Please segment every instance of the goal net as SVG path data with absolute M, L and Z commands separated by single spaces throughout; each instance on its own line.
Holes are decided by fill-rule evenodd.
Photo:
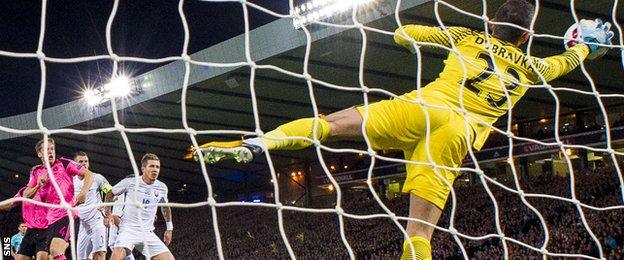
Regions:
M 112 1 L 104 32 L 106 53 L 99 55 L 56 56 L 47 54 L 49 1 L 40 2 L 38 39 L 35 52 L 0 51 L 2 59 L 31 59 L 38 64 L 40 89 L 35 113 L 0 118 L 1 145 L 9 152 L 2 159 L 5 171 L 24 171 L 4 176 L 1 206 L 7 207 L 18 202 L 63 209 L 75 216 L 70 200 L 56 205 L 12 195 L 27 184 L 25 160 L 17 158 L 35 154 L 22 147 L 39 139 L 56 138 L 58 150 L 66 143 L 74 144 L 62 151 L 87 150 L 93 160 L 93 168 L 108 178 L 113 186 L 129 172 L 139 177 L 143 172 L 137 160 L 147 151 L 163 157 L 161 177 L 169 189 L 171 199 L 156 206 L 173 208 L 174 238 L 169 247 L 176 258 L 395 258 L 401 255 L 403 241 L 409 238 L 406 222 L 420 222 L 435 228 L 431 242 L 433 258 L 500 258 L 569 257 L 595 259 L 615 259 L 624 254 L 624 181 L 620 166 L 624 152 L 624 97 L 620 81 L 624 65 L 621 2 L 534 1 L 535 10 L 526 44 L 519 47 L 530 57 L 545 57 L 563 52 L 564 31 L 577 20 L 601 18 L 612 23 L 615 36 L 609 52 L 602 59 L 581 64 L 574 72 L 551 82 L 531 86 L 522 101 L 489 127 L 490 136 L 482 150 L 473 149 L 471 143 L 461 168 L 435 164 L 430 153 L 427 161 L 413 161 L 394 151 L 375 151 L 368 137 L 356 142 L 320 143 L 318 138 L 304 138 L 313 144 L 308 150 L 291 152 L 270 151 L 251 166 L 232 164 L 222 166 L 206 164 L 202 153 L 197 154 L 199 162 L 183 161 L 181 149 L 191 145 L 197 150 L 204 142 L 242 136 L 259 137 L 279 125 L 300 117 L 314 117 L 317 122 L 325 114 L 356 105 L 363 105 L 363 122 L 369 119 L 369 105 L 379 100 L 397 99 L 422 105 L 423 109 L 448 109 L 464 116 L 464 122 L 452 122 L 472 134 L 471 122 L 480 120 L 464 108 L 461 94 L 458 109 L 403 98 L 401 94 L 422 88 L 437 77 L 449 53 L 461 56 L 448 27 L 461 26 L 486 33 L 489 42 L 494 14 L 501 1 L 435 1 L 331 0 L 283 1 L 282 7 L 269 1 L 207 0 L 196 3 L 180 0 L 176 10 L 183 37 L 175 55 L 156 57 L 124 54 L 118 46 L 113 30 L 125 1 Z M 49 108 L 43 107 L 48 93 L 54 90 L 46 73 L 51 65 L 109 61 L 111 82 L 90 90 L 87 99 Z M 398 195 L 407 165 L 428 165 L 451 191 L 438 224 L 409 217 L 408 195 Z M 193 54 L 190 50 L 198 24 L 207 23 L 200 8 L 226 10 L 225 5 L 240 17 L 241 35 Z M 407 37 L 406 31 L 394 30 L 406 24 L 437 26 L 445 33 L 450 46 L 411 40 L 410 51 L 394 44 L 394 37 Z M 9 238 L 22 217 L 16 209 L 0 218 L 7 225 L 1 235 Z M 148 64 L 156 69 L 123 79 L 128 64 Z M 122 205 L 147 209 L 136 197 L 127 200 L 89 206 L 95 208 Z M 70 219 L 70 248 L 77 249 L 77 219 Z M 441 170 L 462 172 L 452 183 L 439 175 Z M 155 234 L 162 238 L 164 223 L 158 214 Z M 55 177 L 49 178 L 55 192 L 61 192 Z M 140 114 L 144 103 L 155 115 Z M 430 129 L 422 142 L 444 142 L 429 138 Z M 98 171 L 98 165 L 121 172 Z M 262 26 L 254 18 L 274 21 Z M 477 65 L 462 60 L 463 69 Z M 507 77 L 494 67 L 494 74 L 503 79 Z M 511 99 L 508 90 L 504 89 L 503 101 Z M 426 112 L 426 126 L 433 120 Z M 228 24 L 209 24 L 224 29 Z M 485 56 L 496 54 L 492 47 Z M 539 65 L 528 63 L 533 70 Z

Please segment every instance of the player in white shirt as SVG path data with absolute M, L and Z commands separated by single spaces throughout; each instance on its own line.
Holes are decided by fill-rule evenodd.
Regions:
M 112 250 L 114 249 L 118 234 L 119 234 L 119 229 L 118 227 L 121 221 L 121 218 L 123 214 L 123 208 L 127 205 L 112 205 L 112 213 L 110 217 L 109 233 L 108 240 L 108 247 Z M 115 203 L 125 203 L 125 193 L 121 193 L 114 198 Z M 134 260 L 134 257 L 131 253 L 126 256 L 124 260 Z M 135 176 L 131 175 L 125 178 L 132 178 Z
M 79 217 L 80 223 L 77 241 L 77 257 L 81 260 L 87 259 L 104 260 L 106 256 L 107 247 L 106 246 L 106 226 L 108 221 L 98 207 L 93 207 L 93 205 L 97 205 L 102 203 L 102 198 L 99 192 L 108 193 L 112 187 L 108 182 L 101 174 L 95 174 L 92 184 L 87 193 L 85 202 L 77 207 L 77 213 Z M 79 151 L 74 154 L 74 161 L 82 165 L 84 168 L 89 169 L 89 160 L 88 156 L 85 152 Z M 83 180 L 78 176 L 74 176 L 74 186 L 75 196 L 77 196 L 83 185 Z
M 148 258 L 159 260 L 163 259 L 170 260 L 175 259 L 167 247 L 171 241 L 173 228 L 171 211 L 170 207 L 160 207 L 167 226 L 163 239 L 164 244 L 154 232 L 154 221 L 157 209 L 157 203 L 168 203 L 167 197 L 168 189 L 165 184 L 157 180 L 160 170 L 160 161 L 156 155 L 148 153 L 144 155 L 141 161 L 141 169 L 142 175 L 138 177 L 124 179 L 112 188 L 112 192 L 107 194 L 106 201 L 109 202 L 113 200 L 113 196 L 126 193 L 126 205 L 123 210 L 119 231 L 111 257 L 112 260 L 120 260 L 132 252 L 135 247 L 144 255 Z M 108 206 L 106 210 L 108 217 L 110 214 L 110 209 Z M 135 205 L 136 202 L 142 205 L 140 206 Z

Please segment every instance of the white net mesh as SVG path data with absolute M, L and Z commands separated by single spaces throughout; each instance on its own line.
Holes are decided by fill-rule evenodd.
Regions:
M 315 209 L 282 204 L 278 181 L 273 181 L 274 203 L 256 203 L 251 206 L 275 209 L 280 238 L 290 258 L 298 258 L 287 231 L 284 213 L 290 212 L 335 214 L 338 220 L 339 235 L 343 247 L 334 250 L 345 250 L 350 259 L 357 257 L 346 220 L 358 220 L 389 219 L 395 226 L 394 232 L 408 238 L 404 221 L 423 221 L 396 214 L 384 201 L 373 185 L 374 173 L 378 160 L 399 163 L 429 165 L 435 169 L 459 170 L 478 177 L 486 194 L 481 199 L 487 198 L 492 206 L 483 222 L 493 223 L 493 232 L 467 233 L 458 228 L 459 195 L 446 179 L 442 178 L 451 189 L 446 217 L 437 225 L 426 223 L 435 227 L 437 236 L 454 240 L 461 256 L 465 258 L 481 256 L 471 254 L 472 246 L 480 241 L 498 240 L 492 243 L 503 257 L 515 256 L 520 247 L 547 257 L 607 258 L 605 242 L 601 240 L 590 222 L 598 212 L 622 212 L 624 197 L 624 184 L 618 158 L 624 154 L 614 150 L 607 110 L 603 104 L 604 99 L 623 99 L 623 94 L 602 94 L 582 63 L 581 71 L 589 83 L 590 91 L 554 86 L 548 84 L 528 86 L 532 88 L 548 90 L 554 101 L 554 129 L 560 129 L 560 99 L 557 93 L 568 92 L 574 95 L 594 97 L 605 122 L 603 145 L 570 144 L 563 141 L 559 131 L 555 131 L 553 141 L 544 141 L 520 136 L 512 132 L 514 110 L 508 110 L 504 127 L 492 127 L 492 131 L 505 136 L 508 143 L 507 160 L 513 181 L 504 183 L 491 177 L 482 169 L 474 151 L 469 149 L 468 166 L 457 169 L 435 164 L 429 153 L 429 162 L 414 162 L 385 156 L 373 150 L 367 137 L 367 150 L 334 148 L 311 139 L 324 174 L 335 189 L 336 200 L 334 208 Z M 42 134 L 44 138 L 60 134 L 90 135 L 117 132 L 123 140 L 128 158 L 135 158 L 128 134 L 140 133 L 187 134 L 195 148 L 199 148 L 198 135 L 249 135 L 262 136 L 266 129 L 261 129 L 255 86 L 257 70 L 265 70 L 280 73 L 306 82 L 314 116 L 317 120 L 320 114 L 315 97 L 315 88 L 320 87 L 361 94 L 365 105 L 369 104 L 369 94 L 376 93 L 388 97 L 402 99 L 397 94 L 382 88 L 368 88 L 365 79 L 365 63 L 370 34 L 393 38 L 395 32 L 368 26 L 369 18 L 362 20 L 362 9 L 357 0 L 352 2 L 350 19 L 343 24 L 315 21 L 311 25 L 359 32 L 361 39 L 357 84 L 350 87 L 317 79 L 309 71 L 310 50 L 318 36 L 306 26 L 300 26 L 305 36 L 305 51 L 302 74 L 269 64 L 258 64 L 251 52 L 249 10 L 253 8 L 281 19 L 302 19 L 294 14 L 281 14 L 248 1 L 205 1 L 239 3 L 242 8 L 245 28 L 244 39 L 244 60 L 234 62 L 204 61 L 193 59 L 187 51 L 191 35 L 184 9 L 185 1 L 180 1 L 178 12 L 185 32 L 181 55 L 155 59 L 149 58 L 121 56 L 114 52 L 111 31 L 120 1 L 114 1 L 106 29 L 107 55 L 61 58 L 47 56 L 43 50 L 46 25 L 46 8 L 48 1 L 43 0 L 41 6 L 41 19 L 38 46 L 36 53 L 19 53 L 0 50 L 2 56 L 38 60 L 40 65 L 41 85 L 36 115 L 36 129 L 23 129 L 0 126 L 0 131 L 18 135 Z M 159 63 L 181 61 L 184 65 L 180 104 L 183 129 L 155 128 L 125 128 L 118 116 L 119 103 L 114 99 L 110 100 L 114 127 L 81 130 L 65 127 L 50 129 L 43 122 L 44 101 L 48 85 L 46 81 L 46 63 L 75 63 L 98 60 L 112 60 L 112 75 L 118 75 L 120 62 Z M 189 124 L 187 112 L 187 98 L 192 65 L 221 68 L 247 67 L 250 71 L 249 82 L 255 127 L 255 131 L 193 129 Z M 544 146 L 558 148 L 569 173 L 569 190 L 566 195 L 553 195 L 529 192 L 530 188 L 523 185 L 517 167 L 514 146 L 519 142 L 528 142 Z M 346 211 L 341 187 L 324 160 L 326 152 L 335 153 L 366 154 L 370 159 L 366 184 L 383 213 L 371 214 L 358 214 Z M 621 199 L 615 200 L 615 204 L 597 206 L 581 202 L 577 193 L 576 171 L 567 149 L 581 149 L 598 153 L 605 153 L 613 165 L 612 180 L 617 182 Z M 553 225 L 542 212 L 549 202 L 573 207 L 584 232 L 591 238 L 590 245 L 596 252 L 574 253 L 550 250 L 553 231 L 548 227 Z M 482 22 L 480 29 L 487 32 L 493 14 L 486 1 L 482 1 L 482 13 L 470 13 L 446 1 L 434 1 L 433 10 L 437 25 L 442 27 L 449 37 L 451 48 L 427 42 L 413 42 L 416 64 L 416 88 L 423 88 L 423 69 L 421 47 L 435 47 L 459 54 L 446 27 L 440 9 L 446 8 L 464 15 L 466 19 L 475 19 Z M 207 189 L 207 201 L 192 204 L 178 203 L 162 203 L 157 205 L 178 208 L 209 207 L 213 227 L 214 247 L 220 260 L 225 258 L 222 236 L 219 226 L 218 208 L 251 205 L 243 202 L 216 202 L 209 171 L 205 164 L 199 163 Z M 524 207 L 537 219 L 537 244 L 508 235 L 515 231 L 504 229 L 509 223 L 501 223 L 501 214 L 512 214 L 505 203 L 512 203 L 513 208 Z M 531 33 L 526 53 L 533 56 L 532 47 L 536 38 L 563 39 L 560 35 L 538 34 L 534 29 L 535 22 L 540 13 L 542 2 L 537 0 L 535 16 L 530 28 L 521 28 Z M 371 1 L 367 4 L 383 4 L 394 13 L 395 27 L 403 24 L 399 14 L 403 5 L 402 1 Z M 618 43 L 623 42 L 621 28 L 618 22 L 618 1 L 611 3 L 613 23 L 617 29 Z M 71 204 L 53 205 L 20 198 L 3 200 L 3 205 L 17 201 L 26 201 L 48 207 L 62 207 L 71 210 Z M 270 151 L 266 156 L 272 181 L 278 179 Z M 447 108 L 427 104 L 420 100 L 403 100 L 422 104 L 424 108 Z M 434 237 L 433 245 L 434 257 L 443 257 L 440 249 L 436 250 L 438 243 Z M 139 168 L 134 160 L 130 160 L 134 174 L 139 175 Z M 462 107 L 457 111 L 471 118 L 470 114 Z M 291 11 L 298 4 L 289 1 Z M 622 44 L 609 46 L 624 50 Z M 179 227 L 175 232 L 191 232 Z M 568 3 L 574 11 L 575 0 Z M 575 21 L 580 20 L 576 13 L 572 12 Z M 72 234 L 76 223 L 71 219 Z M 366 111 L 363 116 L 364 122 L 369 118 Z M 427 137 L 425 142 L 437 142 Z M 465 121 L 468 136 L 470 127 Z M 72 235 L 71 245 L 77 242 Z M 60 191 L 53 179 L 55 190 Z

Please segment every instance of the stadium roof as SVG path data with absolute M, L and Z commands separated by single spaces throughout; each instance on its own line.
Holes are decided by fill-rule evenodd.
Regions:
M 267 131 L 290 120 L 313 115 L 310 93 L 305 79 L 267 69 L 255 69 L 254 94 L 250 90 L 250 66 L 225 67 L 192 65 L 186 102 L 187 120 L 190 127 L 198 131 L 226 130 L 253 133 L 256 128 L 253 109 L 252 97 L 256 96 L 260 129 Z M 172 187 L 184 183 L 204 189 L 206 185 L 198 163 L 180 160 L 191 142 L 188 134 L 180 131 L 176 133 L 144 132 L 137 130 L 147 128 L 170 129 L 183 129 L 181 102 L 184 68 L 183 61 L 174 61 L 135 78 L 137 83 L 147 83 L 141 93 L 124 102 L 118 112 L 120 122 L 125 128 L 135 160 L 147 152 L 157 153 L 162 159 L 162 179 Z M 127 150 L 115 125 L 110 106 L 91 108 L 80 100 L 43 110 L 43 125 L 50 130 L 65 128 L 93 130 L 95 134 L 87 135 L 65 132 L 53 135 L 57 142 L 57 150 L 63 155 L 82 149 L 90 155 L 92 168 L 115 182 L 132 171 Z M 358 69 L 363 37 L 358 30 L 315 25 L 311 26 L 312 41 L 308 71 L 313 78 L 333 84 L 355 88 L 360 88 Z M 396 94 L 401 94 L 416 88 L 416 57 L 395 44 L 391 36 L 368 30 L 363 79 L 367 87 L 383 89 Z M 293 29 L 292 20 L 283 18 L 250 31 L 251 58 L 259 65 L 271 65 L 299 74 L 303 72 L 306 41 L 304 31 Z M 1 196 L 10 196 L 28 180 L 29 168 L 39 163 L 33 152 L 34 143 L 43 136 L 32 130 L 27 137 L 5 132 L 0 133 L 2 151 L 0 155 L 0 171 L 4 177 L 0 184 Z M 270 189 L 268 168 L 265 161 L 241 166 L 225 163 L 208 168 L 213 188 L 220 193 L 240 189 L 242 180 L 248 178 L 252 189 Z M 612 49 L 605 58 L 587 64 L 587 69 L 600 93 L 622 93 L 622 66 L 620 53 Z M 560 0 L 539 1 L 539 13 L 534 29 L 537 34 L 561 35 L 573 21 L 568 1 Z M 544 88 L 530 91 L 513 111 L 514 120 L 524 120 L 555 116 L 555 99 Z M 362 92 L 339 90 L 314 83 L 313 89 L 314 99 L 320 113 L 328 113 L 364 102 Z M 245 62 L 244 35 L 240 35 L 191 55 L 192 60 L 203 62 Z M 415 23 L 437 25 L 433 1 L 415 0 L 402 2 L 400 17 L 403 24 Z M 365 11 L 359 20 L 368 26 L 391 32 L 397 27 L 394 15 L 394 1 L 380 1 L 385 3 Z M 562 114 L 578 109 L 598 107 L 596 96 L 556 90 Z M 446 53 L 441 50 L 422 48 L 422 86 L 435 78 L 442 67 Z M 287 169 L 291 166 L 318 160 L 314 151 L 309 149 L 304 151 L 272 153 L 276 169 Z M 582 1 L 575 3 L 579 18 L 611 18 L 612 4 L 605 1 Z M 483 29 L 483 21 L 457 12 L 441 4 L 439 8 L 444 25 L 463 25 L 479 30 Z M 35 112 L 0 119 L 0 126 L 16 129 L 37 129 Z M 561 39 L 534 38 L 532 53 L 537 56 L 553 55 L 562 51 Z M 578 70 L 552 83 L 553 87 L 567 87 L 591 92 L 591 86 L 583 74 Z M 480 16 L 482 10 L 481 1 L 449 1 L 456 7 Z M 211 134 L 197 135 L 199 142 L 237 138 L 240 134 Z M 600 98 L 604 105 L 622 104 L 621 98 Z M 385 99 L 389 96 L 377 93 L 368 93 L 369 101 Z M 488 16 L 492 17 L 497 4 L 487 6 Z M 350 146 L 363 147 L 356 143 L 338 143 L 339 147 Z M 622 16 L 618 13 L 618 22 L 622 22 Z M 329 157 L 339 155 L 324 153 Z

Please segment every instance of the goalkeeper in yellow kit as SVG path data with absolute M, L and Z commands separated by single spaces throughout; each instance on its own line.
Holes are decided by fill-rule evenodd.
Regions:
M 412 162 L 406 164 L 407 175 L 402 191 L 410 194 L 409 216 L 434 224 L 438 222 L 451 188 L 441 178 L 451 184 L 461 172 L 448 169 L 460 167 L 470 145 L 478 151 L 488 137 L 491 125 L 521 98 L 532 84 L 541 84 L 542 78 L 546 81 L 551 81 L 573 70 L 592 52 L 596 51 L 599 47 L 590 43 L 578 44 L 561 54 L 545 58 L 529 58 L 518 48 L 528 40 L 529 33 L 511 26 L 490 24 L 491 33 L 489 40 L 485 33 L 461 27 L 448 27 L 448 33 L 437 27 L 414 25 L 406 25 L 396 30 L 394 40 L 398 44 L 412 49 L 410 38 L 418 42 L 429 42 L 451 47 L 449 40 L 453 41 L 457 51 L 465 61 L 465 67 L 457 53 L 450 52 L 442 72 L 438 78 L 421 89 L 412 91 L 397 98 L 369 104 L 365 132 L 371 143 L 373 149 L 401 149 L 406 159 Z M 304 137 L 313 139 L 313 118 L 304 118 L 287 123 L 267 133 L 263 137 L 231 142 L 211 142 L 201 146 L 206 162 L 211 163 L 226 159 L 248 162 L 265 150 L 295 150 L 309 147 L 311 143 L 302 139 L 278 139 L 286 137 Z M 361 129 L 365 106 L 349 108 L 317 119 L 317 137 L 320 142 L 335 140 L 360 139 L 363 135 Z M 411 238 L 404 243 L 402 258 L 431 259 L 430 240 L 434 230 L 431 226 L 409 220 L 406 231 Z M 524 0 L 508 0 L 498 10 L 493 21 L 514 24 L 528 29 L 535 8 Z M 597 22 L 594 27 L 582 27 L 580 33 L 585 42 L 608 44 L 613 35 L 608 23 Z M 426 113 L 430 119 L 429 130 L 426 124 Z M 427 105 L 426 110 L 419 102 L 420 99 Z M 469 116 L 457 111 L 466 110 Z M 427 150 L 425 138 L 429 138 Z M 410 242 L 416 252 L 411 251 Z

